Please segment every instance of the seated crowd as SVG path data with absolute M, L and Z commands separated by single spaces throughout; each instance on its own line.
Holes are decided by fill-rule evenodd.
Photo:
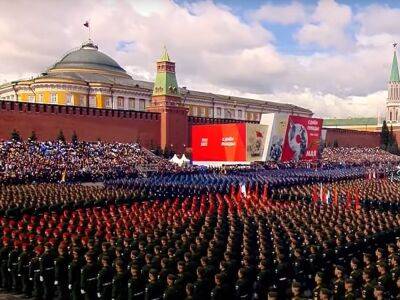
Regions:
M 129 205 L 84 208 L 44 214 L 39 216 L 25 215 L 19 220 L 1 217 L 2 241 L 0 251 L 0 283 L 3 290 L 41 299 L 161 299 L 332 299 L 358 299 L 389 299 L 399 294 L 399 259 L 400 215 L 387 211 L 347 208 L 343 205 L 330 205 L 301 201 L 275 202 L 252 191 L 245 197 L 235 192 L 231 195 L 213 194 L 174 200 L 135 202 Z
M 323 149 L 321 160 L 322 164 L 329 164 L 352 165 L 369 165 L 373 164 L 377 165 L 382 164 L 389 164 L 387 163 L 398 165 L 400 162 L 400 157 L 383 150 L 378 147 L 374 148 L 360 147 L 335 147 L 331 148 L 327 147 Z
M 125 177 L 136 177 L 138 165 L 144 166 L 149 165 L 155 166 L 157 171 L 173 171 L 179 168 L 166 160 L 159 157 L 135 143 L 124 143 L 86 142 L 67 143 L 58 141 L 56 142 L 46 142 L 26 141 L 22 142 L 14 141 L 5 141 L 0 143 L 0 182 L 5 183 L 58 182 L 64 178 L 71 182 L 76 181 L 102 181 L 106 179 Z

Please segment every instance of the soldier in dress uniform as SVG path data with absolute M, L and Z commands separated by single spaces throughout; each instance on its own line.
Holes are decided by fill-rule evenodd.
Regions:
M 343 299 L 345 293 L 344 282 L 344 268 L 341 266 L 336 266 L 334 270 L 335 279 L 334 280 L 332 285 L 333 287 L 333 291 L 334 299 L 337 300 Z
M 81 294 L 85 296 L 83 297 L 87 300 L 91 300 L 97 298 L 97 286 L 98 266 L 95 262 L 95 259 L 92 253 L 88 252 L 85 256 L 86 261 L 86 265 L 83 266 L 81 270 Z
M 296 281 L 294 281 L 291 286 L 291 300 L 303 300 L 305 299 L 302 294 L 302 288 L 300 283 Z
M 379 276 L 377 281 L 379 285 L 383 287 L 385 294 L 390 295 L 394 294 L 394 283 L 389 273 L 388 272 L 386 263 L 383 260 L 379 262 L 377 266 L 378 270 Z
M 20 241 L 18 240 L 14 240 L 14 246 L 13 250 L 10 251 L 8 258 L 8 271 L 10 272 L 11 282 L 11 291 L 15 292 L 16 293 L 20 293 L 21 289 L 21 281 L 19 276 L 18 275 L 18 259 L 21 252 L 20 247 Z
M 44 248 L 44 252 L 40 258 L 40 279 L 43 284 L 43 296 L 44 300 L 49 300 L 53 299 L 54 291 L 54 256 L 52 252 L 52 245 L 49 243 L 45 243 Z
M 168 274 L 167 277 L 167 286 L 165 290 L 164 291 L 162 298 L 165 300 L 170 300 L 179 299 L 181 295 L 180 296 L 179 291 L 175 286 L 175 279 L 176 279 L 175 275 L 171 274 Z
M 358 289 L 361 288 L 362 284 L 362 271 L 360 267 L 360 263 L 358 259 L 356 258 L 352 258 L 350 262 L 351 273 L 350 274 L 350 278 L 354 280 L 354 287 Z
M 41 265 L 40 258 L 44 251 L 43 247 L 39 245 L 35 247 L 35 255 L 33 259 L 32 259 L 29 267 L 29 271 L 30 281 L 32 282 L 33 290 L 33 295 L 36 300 L 41 300 L 43 297 L 43 285 L 41 279 Z
M 364 269 L 363 272 L 363 278 L 362 295 L 363 299 L 373 299 L 374 291 L 374 286 L 376 285 L 376 281 L 372 279 L 371 270 L 369 269 Z
M 197 268 L 196 272 L 197 276 L 197 280 L 194 283 L 194 297 L 197 299 L 201 299 L 208 300 L 210 296 L 208 291 L 211 289 L 211 285 L 209 279 L 206 278 L 206 273 L 204 268 L 200 266 L 200 267 Z
M 11 288 L 11 281 L 10 274 L 8 270 L 8 262 L 9 254 L 12 250 L 11 243 L 8 237 L 3 237 L 2 242 L 2 246 L 0 250 L 0 265 L 1 285 L 1 289 L 4 291 L 9 291 Z
M 110 259 L 108 256 L 103 256 L 101 261 L 102 265 L 102 267 L 98 273 L 97 280 L 97 296 L 99 299 L 106 300 L 111 299 L 112 293 L 112 282 L 114 275 L 114 271 L 110 264 L 111 264 Z
M 64 244 L 60 244 L 58 248 L 58 257 L 55 259 L 54 264 L 55 271 L 54 278 L 54 284 L 56 288 L 57 300 L 69 300 L 68 279 L 68 267 L 70 262 L 70 258 L 67 252 L 67 246 Z
M 319 300 L 320 298 L 320 291 L 325 288 L 324 281 L 324 276 L 322 272 L 317 272 L 317 274 L 315 276 L 315 286 L 313 290 L 313 300 Z
M 356 300 L 357 296 L 358 296 L 355 289 L 354 288 L 354 283 L 355 283 L 353 279 L 351 278 L 347 278 L 345 281 L 345 286 L 344 284 L 345 290 L 344 300 Z
M 23 243 L 22 246 L 22 251 L 18 258 L 18 270 L 17 270 L 19 278 L 20 278 L 22 287 L 22 293 L 24 294 L 24 298 L 30 298 L 32 295 L 32 285 L 30 280 L 29 279 L 29 266 L 32 258 L 32 254 L 29 248 L 29 244 L 27 243 Z
M 80 255 L 80 250 L 77 246 L 72 249 L 72 261 L 69 263 L 68 268 L 68 288 L 70 292 L 70 296 L 72 300 L 81 300 L 83 297 L 81 291 L 81 267 L 82 269 L 84 263 Z
M 117 260 L 115 263 L 116 273 L 113 279 L 112 290 L 112 299 L 115 300 L 124 300 L 128 299 L 128 275 L 126 271 L 125 270 L 125 263 L 121 260 Z
M 156 269 L 151 269 L 148 276 L 148 282 L 145 289 L 145 300 L 151 300 L 159 298 L 162 296 L 162 290 L 160 286 L 160 284 L 157 277 L 158 277 L 158 273 Z
M 247 273 L 245 268 L 240 268 L 238 272 L 238 280 L 236 281 L 235 288 L 235 293 L 236 299 L 240 299 L 245 300 L 251 299 L 251 283 L 247 278 Z
M 141 274 L 137 266 L 133 265 L 132 265 L 130 269 L 131 276 L 128 281 L 128 300 L 139 300 L 144 299 L 145 295 L 145 282 L 143 278 L 142 279 Z

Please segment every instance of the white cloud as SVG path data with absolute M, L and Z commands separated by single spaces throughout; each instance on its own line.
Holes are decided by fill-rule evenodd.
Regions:
M 302 45 L 315 44 L 324 48 L 347 49 L 351 46 L 351 41 L 346 32 L 346 27 L 350 24 L 352 17 L 352 12 L 350 6 L 339 4 L 333 0 L 321 0 L 318 4 L 309 22 L 302 27 L 296 35 L 296 38 Z
M 286 25 L 300 23 L 304 22 L 306 18 L 306 12 L 304 6 L 298 2 L 293 2 L 290 4 L 282 5 L 278 5 L 266 4 L 261 7 L 250 14 L 251 18 L 258 21 L 265 21 L 273 23 L 281 24 Z
M 392 54 L 390 44 L 398 33 L 373 24 L 373 18 L 385 19 L 393 17 L 393 11 L 387 7 L 380 8 L 377 18 L 371 8 L 360 9 L 355 18 L 349 7 L 330 0 L 321 0 L 316 7 L 305 7 L 295 2 L 288 5 L 265 5 L 256 11 L 252 22 L 245 22 L 228 7 L 218 5 L 211 1 L 191 2 L 180 5 L 171 1 L 96 1 L 92 0 L 74 1 L 36 1 L 21 0 L 17 1 L 0 1 L 0 39 L 2 43 L 0 50 L 0 81 L 24 78 L 40 73 L 50 66 L 67 51 L 78 46 L 87 39 L 87 32 L 82 25 L 85 20 L 90 19 L 94 41 L 99 44 L 100 50 L 110 55 L 137 79 L 153 80 L 155 71 L 155 62 L 161 53 L 162 45 L 166 45 L 172 59 L 176 61 L 178 82 L 181 86 L 204 91 L 219 92 L 291 103 L 309 108 L 321 116 L 341 117 L 349 114 L 365 116 L 375 116 L 377 103 L 383 108 L 386 96 L 384 92 L 389 74 Z M 296 36 L 298 42 L 307 47 L 311 44 L 316 44 L 330 51 L 315 52 L 311 55 L 291 55 L 280 53 L 277 49 L 275 36 L 256 20 L 284 24 L 305 23 Z M 349 25 L 357 29 L 353 39 L 345 33 Z M 130 45 L 119 51 L 118 46 L 122 41 Z M 333 51 L 336 46 L 341 51 Z

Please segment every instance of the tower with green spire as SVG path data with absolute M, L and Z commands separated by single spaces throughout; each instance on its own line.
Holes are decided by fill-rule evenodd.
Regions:
M 397 59 L 396 48 L 397 44 L 395 42 L 394 47 L 394 51 L 392 63 L 390 78 L 389 82 L 400 82 L 400 79 L 398 65 Z
M 165 46 L 163 52 L 160 58 L 157 62 L 157 72 L 153 90 L 153 96 L 169 96 L 173 97 L 180 98 L 180 95 L 175 73 L 175 63 L 171 61 L 169 55 Z
M 176 78 L 175 71 L 175 63 L 170 60 L 166 47 L 164 47 L 163 52 L 160 58 L 157 62 L 157 71 L 153 89 L 152 102 L 148 109 L 148 111 L 160 113 L 160 120 L 161 124 L 160 129 L 160 144 L 162 149 L 170 149 L 174 152 L 180 153 L 184 153 L 188 137 L 188 109 L 183 105 Z
M 400 122 L 400 80 L 396 49 L 397 47 L 397 42 L 393 44 L 394 50 L 388 87 L 388 96 L 387 100 L 386 119 L 387 123 L 391 124 Z

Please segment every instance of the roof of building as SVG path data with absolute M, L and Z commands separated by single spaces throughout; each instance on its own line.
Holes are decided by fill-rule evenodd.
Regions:
M 392 64 L 390 79 L 390 82 L 400 82 L 400 78 L 399 74 L 397 58 L 396 51 L 394 51 L 393 59 Z
M 118 72 L 127 73 L 114 59 L 98 50 L 98 47 L 90 41 L 87 43 L 82 45 L 79 49 L 72 51 L 68 53 L 59 61 L 54 64 L 49 70 L 50 71 L 61 69 L 77 69 L 81 68 L 101 70 Z
M 369 118 L 356 118 L 336 119 L 324 119 L 323 122 L 323 126 L 358 126 L 373 125 L 377 125 L 378 123 L 378 119 L 376 118 L 371 117 Z
M 163 62 L 165 61 L 169 62 L 170 60 L 170 58 L 167 51 L 166 47 L 164 45 L 164 49 L 162 55 L 159 60 L 159 62 Z
M 0 86 L 0 90 L 22 82 L 29 84 L 39 82 L 43 80 L 59 79 L 64 80 L 75 80 L 84 83 L 103 83 L 112 85 L 125 86 L 128 88 L 148 90 L 150 94 L 154 87 L 154 82 L 141 81 L 133 79 L 116 61 L 107 55 L 99 51 L 97 46 L 90 41 L 82 45 L 79 49 L 71 51 L 55 64 L 45 73 L 35 78 L 27 80 L 17 80 Z M 211 99 L 216 102 L 220 101 L 229 102 L 234 102 L 235 105 L 246 105 L 265 106 L 270 108 L 281 109 L 286 111 L 291 110 L 311 115 L 313 111 L 291 104 L 245 98 L 191 90 L 178 87 L 179 92 L 183 97 Z M 162 55 L 159 61 L 170 61 L 170 58 L 165 47 Z

